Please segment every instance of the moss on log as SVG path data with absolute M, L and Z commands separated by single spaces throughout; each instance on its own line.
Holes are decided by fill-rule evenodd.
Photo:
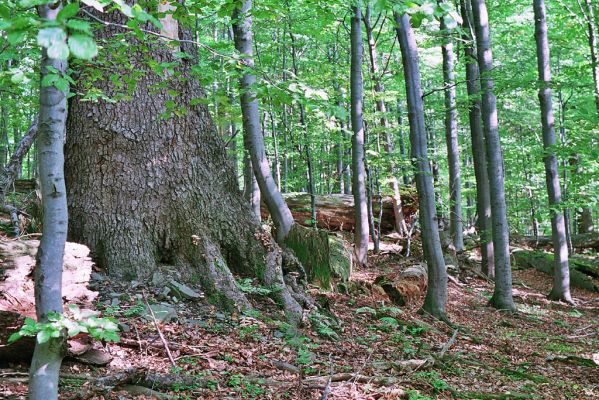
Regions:
M 594 292 L 599 292 L 599 287 L 593 279 L 599 277 L 599 267 L 595 260 L 579 257 L 574 257 L 569 259 L 570 271 L 570 280 L 572 286 L 588 290 Z M 518 250 L 513 253 L 516 266 L 523 268 L 534 268 L 549 275 L 553 275 L 553 255 L 540 251 Z
M 352 254 L 350 245 L 337 235 L 331 234 L 323 230 L 307 228 L 295 223 L 285 241 L 285 245 L 292 249 L 299 260 L 305 268 L 309 281 L 325 289 L 329 290 L 333 289 L 336 281 L 347 283 L 352 270 Z

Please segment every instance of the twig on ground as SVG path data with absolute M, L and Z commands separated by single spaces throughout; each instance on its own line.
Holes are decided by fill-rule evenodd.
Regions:
M 146 297 L 145 292 L 142 292 L 142 296 L 152 318 L 155 327 L 163 344 L 168 357 L 173 367 L 177 366 L 175 361 L 171 353 L 168 343 L 163 334 L 156 319 L 153 311 L 148 302 Z
M 451 346 L 452 346 L 456 339 L 459 331 L 459 329 L 455 329 L 454 333 L 453 334 L 449 340 L 445 344 L 440 351 L 437 356 L 437 359 L 442 359 L 445 355 L 445 354 Z
M 327 400 L 329 393 L 330 395 L 331 389 L 331 384 L 334 373 L 332 358 L 332 353 L 329 353 L 329 370 L 330 374 L 322 394 L 321 400 Z

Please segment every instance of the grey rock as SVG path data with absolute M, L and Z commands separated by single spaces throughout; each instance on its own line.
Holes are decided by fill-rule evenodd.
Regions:
M 120 302 L 119 298 L 112 298 L 111 302 L 111 306 L 115 306 L 115 307 L 120 305 Z
M 118 326 L 120 332 L 127 333 L 131 331 L 131 330 L 128 324 L 123 323 L 119 323 Z
M 103 281 L 107 280 L 107 277 L 104 275 L 96 272 L 92 272 L 90 278 L 91 276 L 91 280 L 99 282 L 103 282 Z
M 157 271 L 152 275 L 152 283 L 154 286 L 158 286 L 164 284 L 165 280 L 165 278 L 163 274 L 161 272 Z
M 180 298 L 185 299 L 196 300 L 204 297 L 203 294 L 197 292 L 192 289 L 188 286 L 180 283 L 172 279 L 168 283 L 168 287 L 174 291 L 178 296 Z
M 151 308 L 157 321 L 157 322 L 166 323 L 170 322 L 176 318 L 177 314 L 176 309 L 168 304 L 161 303 L 159 304 L 154 304 L 150 305 L 150 309 Z M 149 320 L 153 319 L 152 318 L 151 313 L 147 309 L 144 317 Z

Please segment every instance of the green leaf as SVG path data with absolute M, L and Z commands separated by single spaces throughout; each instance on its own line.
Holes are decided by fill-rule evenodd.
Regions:
M 37 335 L 37 342 L 40 344 L 46 343 L 50 338 L 51 336 L 51 331 L 45 330 L 41 330 Z
M 69 49 L 65 42 L 66 38 L 66 34 L 62 28 L 54 27 L 46 28 L 40 30 L 37 36 L 37 41 L 40 46 L 47 48 L 48 57 L 52 59 L 67 59 L 69 55 Z
M 69 19 L 73 17 L 78 13 L 79 9 L 79 5 L 76 1 L 75 3 L 70 3 L 65 6 L 58 14 L 55 19 L 59 22 L 62 22 Z
M 102 12 L 103 10 L 104 5 L 99 2 L 96 0 L 82 0 L 83 3 L 96 9 L 97 10 Z
M 55 81 L 54 85 L 57 89 L 63 92 L 67 92 L 69 88 L 69 84 L 67 80 L 61 77 Z
M 23 336 L 19 333 L 21 332 L 15 332 L 9 336 L 8 341 L 9 344 L 14 342 L 20 339 Z
M 92 36 L 91 25 L 86 21 L 81 20 L 77 19 L 70 19 L 67 23 L 67 27 L 72 30 L 78 31 L 86 33 Z
M 96 56 L 98 52 L 97 46 L 94 40 L 90 36 L 79 34 L 74 34 L 69 37 L 68 42 L 68 46 L 74 56 L 80 59 L 89 60 Z
M 12 74 L 11 78 L 11 82 L 15 84 L 21 83 L 24 79 L 24 75 L 23 71 L 19 70 L 17 70 Z

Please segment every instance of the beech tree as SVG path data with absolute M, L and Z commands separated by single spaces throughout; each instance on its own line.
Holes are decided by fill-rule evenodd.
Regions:
M 464 43 L 465 70 L 468 100 L 468 112 L 473 162 L 476 184 L 476 198 L 477 226 L 480 238 L 482 269 L 489 278 L 494 279 L 494 257 L 491 227 L 491 213 L 489 183 L 486 156 L 486 148 L 481 116 L 481 106 L 479 72 L 474 41 L 474 33 L 471 16 L 471 7 L 470 0 L 460 0 L 460 8 L 462 19 L 462 36 Z
M 461 184 L 460 169 L 459 148 L 457 124 L 456 87 L 454 65 L 454 55 L 452 33 L 448 26 L 446 15 L 440 18 L 440 29 L 444 35 L 442 47 L 444 91 L 445 99 L 445 135 L 447 150 L 447 158 L 449 177 L 449 207 L 450 233 L 453 245 L 458 252 L 462 252 L 464 248 L 463 237 L 462 206 L 461 195 Z M 443 2 L 438 3 L 446 10 L 451 7 Z
M 360 5 L 352 6 L 351 33 L 351 117 L 353 134 L 352 141 L 352 190 L 354 198 L 355 216 L 354 251 L 357 262 L 362 265 L 366 265 L 369 239 L 369 230 L 366 193 L 366 180 L 364 144 L 364 126 L 362 114 L 363 110 L 363 94 L 362 65 L 363 53 L 361 27 L 361 14 Z
M 272 175 L 268 160 L 266 157 L 263 134 L 260 129 L 260 123 L 258 102 L 253 91 L 252 87 L 256 82 L 256 77 L 251 71 L 255 64 L 253 58 L 253 48 L 252 19 L 250 14 L 252 6 L 252 0 L 243 0 L 237 6 L 233 14 L 233 28 L 236 48 L 242 56 L 241 63 L 247 69 L 240 79 L 240 87 L 241 95 L 240 100 L 243 118 L 244 140 L 245 146 L 249 154 L 255 177 L 276 228 L 277 242 L 282 243 L 289 232 L 294 222 L 293 218 Z M 257 209 L 259 216 L 259 201 L 251 201 Z
M 37 146 L 43 213 L 43 230 L 36 258 L 36 264 L 34 272 L 36 315 L 39 322 L 48 322 L 49 313 L 63 314 L 62 288 L 62 273 L 64 249 L 67 236 L 68 220 L 67 203 L 64 172 L 64 162 L 63 143 L 65 135 L 65 123 L 67 116 L 67 90 L 41 84 L 39 98 L 39 112 Z M 58 399 L 58 381 L 61 363 L 66 351 L 65 338 L 62 333 L 57 337 L 48 338 L 44 341 L 37 339 L 30 369 L 29 396 L 32 400 Z M 42 45 L 41 82 L 53 74 L 65 74 L 69 63 L 64 59 L 68 56 L 67 37 L 62 29 L 50 26 L 39 31 L 38 43 Z M 59 2 L 56 6 L 49 4 L 38 6 L 38 13 L 44 24 L 54 22 L 64 15 L 62 6 Z
M 419 64 L 416 41 L 410 23 L 410 18 L 408 14 L 395 12 L 394 16 L 398 39 L 401 50 L 404 73 L 410 130 L 411 155 L 418 194 L 421 227 L 424 256 L 428 266 L 428 286 L 423 309 L 435 317 L 447 320 L 445 308 L 447 297 L 447 274 L 439 234 L 431 169 L 428 158 L 427 136 L 424 118 L 424 109 L 421 89 Z
M 495 268 L 495 290 L 490 302 L 495 308 L 516 311 L 512 295 L 512 279 L 509 248 L 509 231 L 505 198 L 503 159 L 499 134 L 496 101 L 494 93 L 493 70 L 493 58 L 492 54 L 489 21 L 485 0 L 472 0 L 477 47 L 477 56 L 480 74 L 482 114 L 483 127 L 485 138 L 490 195 Z
M 566 238 L 566 232 L 563 213 L 560 208 L 561 194 L 557 157 L 555 153 L 556 142 L 552 101 L 550 58 L 550 52 L 547 31 L 546 9 L 544 0 L 533 0 L 533 6 L 535 18 L 535 34 L 537 53 L 537 63 L 539 78 L 539 97 L 541 113 L 543 144 L 546 153 L 544 159 L 546 175 L 546 181 L 551 217 L 552 237 L 554 253 L 554 276 L 553 287 L 549 295 L 549 299 L 560 300 L 572 303 L 570 288 L 568 253 Z

